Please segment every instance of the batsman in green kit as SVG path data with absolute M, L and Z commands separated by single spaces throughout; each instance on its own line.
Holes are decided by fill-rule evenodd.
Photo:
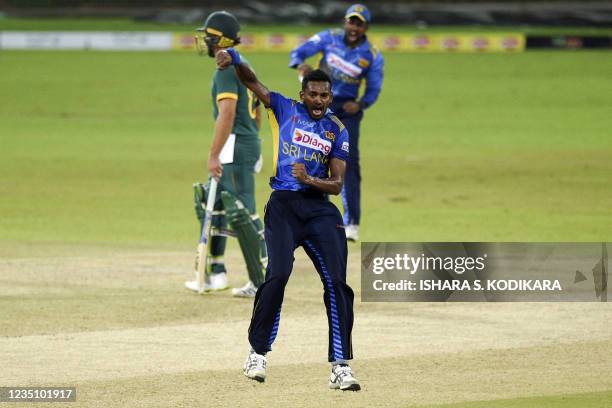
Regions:
M 201 224 L 204 219 L 204 209 L 207 199 L 208 186 L 212 177 L 218 181 L 217 191 L 211 225 L 211 235 L 208 247 L 207 262 L 207 274 L 204 286 L 206 292 L 228 289 L 227 272 L 224 261 L 224 254 L 227 242 L 227 236 L 235 236 L 238 240 L 245 262 L 249 280 L 243 287 L 233 289 L 233 295 L 239 297 L 253 297 L 264 279 L 266 256 L 266 249 L 263 237 L 263 226 L 256 212 L 254 171 L 260 166 L 261 142 L 258 135 L 259 113 L 259 102 L 252 92 L 239 81 L 234 70 L 220 70 L 216 69 L 212 83 L 212 97 L 213 115 L 215 119 L 215 132 L 208 160 L 209 181 L 208 185 L 194 184 L 196 212 Z M 233 15 L 224 11 L 211 13 L 206 20 L 203 27 L 196 30 L 196 45 L 201 54 L 206 51 L 209 56 L 214 57 L 216 51 L 239 44 L 239 23 Z M 187 281 L 186 288 L 196 291 L 199 289 L 197 281 Z

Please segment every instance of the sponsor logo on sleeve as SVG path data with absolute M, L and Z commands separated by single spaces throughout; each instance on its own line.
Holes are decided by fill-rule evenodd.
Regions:
M 320 137 L 318 134 L 310 132 L 297 128 L 295 128 L 293 136 L 292 141 L 295 144 L 313 149 L 322 152 L 326 155 L 330 153 L 332 145 L 331 142 Z
M 343 142 L 341 146 L 341 150 L 342 150 L 348 153 L 349 151 L 349 143 L 345 141 L 346 142 Z
M 316 34 L 312 36 L 307 40 L 310 42 L 314 42 L 316 43 L 321 41 L 320 35 Z
M 293 115 L 291 118 L 291 120 L 294 124 L 305 127 L 312 127 L 316 124 L 312 121 L 306 120 L 297 115 Z
M 370 64 L 368 60 L 364 58 L 360 58 L 358 62 L 358 65 L 363 68 L 367 68 Z

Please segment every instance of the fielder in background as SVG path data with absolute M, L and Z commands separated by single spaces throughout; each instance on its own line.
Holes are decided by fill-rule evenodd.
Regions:
M 266 272 L 266 279 L 257 292 L 248 336 L 251 349 L 244 366 L 244 373 L 247 377 L 262 382 L 266 379 L 266 353 L 270 351 L 278 330 L 285 288 L 293 267 L 295 248 L 302 246 L 312 261 L 323 283 L 329 330 L 328 360 L 333 365 L 329 385 L 332 389 L 359 390 L 360 386 L 347 362 L 352 358 L 353 292 L 346 282 L 347 260 L 347 243 L 339 210 L 328 200 L 328 194 L 340 194 L 343 185 L 346 161 L 349 156 L 348 134 L 341 121 L 327 110 L 332 101 L 331 80 L 322 70 L 313 70 L 303 78 L 299 102 L 270 91 L 260 83 L 253 72 L 232 47 L 216 54 L 219 70 L 233 65 L 240 80 L 255 93 L 267 108 L 272 131 L 274 173 L 270 183 L 273 191 L 266 206 L 265 221 L 265 238 L 270 257 Z
M 214 136 L 208 159 L 208 171 L 218 182 L 217 195 L 213 212 L 210 244 L 208 246 L 207 273 L 203 291 L 220 291 L 228 288 L 227 272 L 224 262 L 224 255 L 228 234 L 219 233 L 230 227 L 230 234 L 237 236 L 250 279 L 242 288 L 233 288 L 233 295 L 240 297 L 254 297 L 258 287 L 263 283 L 265 270 L 266 250 L 263 234 L 263 226 L 256 212 L 254 174 L 256 165 L 260 164 L 261 142 L 258 135 L 259 123 L 259 102 L 252 92 L 239 81 L 234 70 L 216 70 L 212 83 L 212 103 L 215 122 Z M 233 15 L 225 11 L 219 11 L 211 14 L 206 20 L 203 27 L 196 30 L 196 46 L 201 55 L 205 53 L 212 57 L 220 50 L 239 44 L 239 23 Z M 202 203 L 206 203 L 206 189 L 195 185 L 196 211 L 202 224 L 204 216 Z M 186 287 L 191 290 L 198 291 L 198 280 L 185 282 Z
M 361 178 L 359 159 L 359 147 L 360 125 L 365 110 L 373 105 L 378 97 L 382 86 L 384 61 L 379 51 L 371 45 L 365 34 L 371 21 L 370 11 L 363 5 L 355 4 L 346 11 L 343 29 L 333 29 L 320 32 L 292 51 L 289 66 L 298 70 L 300 78 L 305 76 L 313 68 L 303 62 L 308 58 L 318 53 L 322 54 L 318 67 L 329 74 L 332 80 L 333 101 L 330 108 L 339 118 L 348 130 L 351 148 L 346 170 L 346 176 L 342 196 L 344 211 L 344 221 L 347 240 L 356 241 L 360 238 L 358 229 L 361 213 L 361 194 L 360 190 Z M 366 84 L 364 94 L 359 99 L 359 89 L 365 79 Z

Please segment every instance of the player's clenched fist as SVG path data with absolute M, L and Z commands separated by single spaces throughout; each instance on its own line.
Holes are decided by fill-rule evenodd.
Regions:
M 305 165 L 304 163 L 294 163 L 292 166 L 292 176 L 296 178 L 299 181 L 303 183 L 309 178 L 308 174 L 306 170 Z
M 232 63 L 232 56 L 225 50 L 219 50 L 216 54 L 215 56 L 218 69 L 223 70 L 230 66 Z

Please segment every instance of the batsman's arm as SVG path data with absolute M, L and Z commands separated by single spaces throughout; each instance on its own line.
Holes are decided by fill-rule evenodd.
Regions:
M 255 109 L 255 119 L 256 125 L 258 130 L 261 130 L 261 110 L 258 101 L 258 103 Z
M 219 155 L 229 136 L 232 130 L 236 113 L 237 100 L 229 98 L 225 98 L 218 101 L 219 116 L 216 118 L 213 142 L 209 153 L 208 170 L 217 181 L 222 175 L 223 167 L 220 161 Z
M 216 58 L 218 69 L 226 69 L 230 65 L 234 65 L 239 79 L 246 87 L 256 94 L 259 99 L 264 105 L 266 107 L 270 107 L 270 91 L 260 82 L 254 73 L 247 64 L 241 62 L 239 53 L 232 48 L 217 51 Z
M 332 157 L 330 161 L 330 178 L 319 178 L 308 175 L 306 171 L 304 163 L 294 163 L 292 169 L 292 175 L 302 183 L 313 187 L 327 194 L 338 195 L 342 190 L 346 168 L 346 164 L 344 160 Z

